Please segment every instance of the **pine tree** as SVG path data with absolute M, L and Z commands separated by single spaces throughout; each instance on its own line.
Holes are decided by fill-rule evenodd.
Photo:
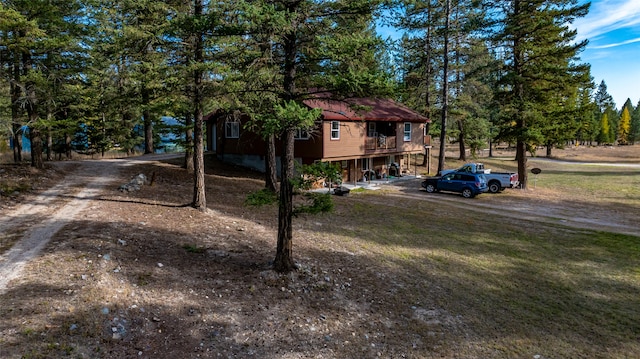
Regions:
M 43 137 L 52 138 L 52 128 L 57 117 L 65 117 L 61 106 L 65 103 L 59 99 L 65 93 L 67 85 L 79 83 L 82 79 L 77 75 L 83 52 L 79 38 L 83 20 L 82 6 L 78 0 L 21 0 L 2 3 L 3 15 L 8 16 L 4 21 L 2 39 L 7 46 L 5 51 L 6 73 L 11 75 L 11 95 L 13 123 L 15 129 L 14 134 L 21 137 L 19 129 L 27 124 L 31 143 L 31 165 L 38 168 L 44 167 L 43 150 Z M 19 141 L 18 150 L 14 154 L 14 159 L 21 160 Z M 48 148 L 52 145 L 53 140 L 47 140 Z
M 612 96 L 608 93 L 606 84 L 604 80 L 602 80 L 598 87 L 598 88 L 594 97 L 594 101 L 599 109 L 601 114 L 605 112 L 608 109 L 612 109 L 617 108 Z
M 385 88 L 387 84 L 386 78 L 380 74 L 380 66 L 375 66 L 375 51 L 380 45 L 381 41 L 373 36 L 372 13 L 376 4 L 366 0 L 321 2 L 304 0 L 294 1 L 252 1 L 246 3 L 254 10 L 246 13 L 251 15 L 252 27 L 260 36 L 253 35 L 253 40 L 261 42 L 268 39 L 269 51 L 261 52 L 270 54 L 269 65 L 264 68 L 270 80 L 264 84 L 270 86 L 261 90 L 276 95 L 269 107 L 278 121 L 274 127 L 282 143 L 281 178 L 279 194 L 278 237 L 274 267 L 276 271 L 286 272 L 294 269 L 292 232 L 294 161 L 294 135 L 296 130 L 312 128 L 320 112 L 305 107 L 301 102 L 320 90 L 335 97 L 375 95 L 380 87 Z
M 445 167 L 445 147 L 448 137 L 455 136 L 460 148 L 460 158 L 465 160 L 467 140 L 471 140 L 475 148 L 479 147 L 477 139 L 482 134 L 474 134 L 466 128 L 478 118 L 469 118 L 469 110 L 480 108 L 472 103 L 477 99 L 480 82 L 471 80 L 480 66 L 475 64 L 483 62 L 475 57 L 485 55 L 478 51 L 477 27 L 481 13 L 471 0 L 443 1 L 423 0 L 425 1 L 400 1 L 394 23 L 398 27 L 406 30 L 413 35 L 404 37 L 401 45 L 405 92 L 403 96 L 408 105 L 421 111 L 431 118 L 440 117 L 440 122 L 436 124 L 440 135 L 440 155 L 438 163 L 438 172 Z M 448 119 L 454 120 L 450 126 L 447 122 Z
M 601 115 L 600 127 L 600 131 L 598 137 L 598 142 L 600 145 L 604 145 L 611 144 L 610 125 L 608 117 L 608 115 L 606 112 Z
M 589 84 L 584 86 L 578 90 L 577 106 L 579 117 L 579 126 L 575 138 L 582 143 L 586 143 L 591 144 L 592 142 L 597 140 L 600 126 L 599 121 L 599 116 L 595 115 L 599 112 L 595 104 L 592 99 L 593 83 L 589 81 Z
M 576 31 L 569 29 L 568 25 L 577 17 L 586 15 L 590 4 L 576 5 L 575 1 L 563 0 L 511 0 L 493 3 L 498 12 L 489 15 L 489 18 L 495 21 L 495 27 L 499 29 L 493 39 L 502 52 L 505 61 L 496 88 L 496 96 L 500 109 L 500 139 L 516 142 L 516 158 L 518 162 L 518 173 L 522 188 L 526 189 L 528 176 L 526 152 L 538 144 L 544 143 L 543 129 L 553 125 L 553 119 L 545 118 L 546 110 L 552 107 L 556 113 L 562 108 L 559 101 L 580 83 L 589 67 L 575 63 L 577 55 L 586 45 L 586 41 L 575 43 Z
M 620 117 L 620 121 L 618 125 L 617 140 L 619 145 L 626 145 L 630 143 L 631 118 L 630 110 L 629 107 L 625 106 Z
M 640 141 L 640 101 L 639 101 L 632 113 L 631 126 L 629 137 L 630 142 L 633 146 L 637 141 Z
M 13 153 L 15 162 L 22 162 L 22 146 L 23 126 L 27 123 L 21 103 L 24 95 L 23 90 L 24 72 L 21 61 L 24 56 L 32 51 L 33 41 L 39 40 L 45 36 L 44 32 L 39 28 L 37 21 L 28 17 L 25 11 L 20 7 L 21 3 L 11 4 L 3 1 L 0 7 L 0 31 L 1 67 L 2 75 L 10 87 L 9 94 L 10 98 L 11 130 L 13 141 Z

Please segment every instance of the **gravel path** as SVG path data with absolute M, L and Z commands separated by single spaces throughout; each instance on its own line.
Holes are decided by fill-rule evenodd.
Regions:
M 21 206 L 0 221 L 0 232 L 8 232 L 22 226 L 28 226 L 29 228 L 21 240 L 0 257 L 0 294 L 6 290 L 9 282 L 19 276 L 24 266 L 39 253 L 55 234 L 59 231 L 90 203 L 91 199 L 96 197 L 104 186 L 113 178 L 117 176 L 119 166 L 113 161 L 83 161 L 75 171 L 70 173 L 57 185 L 40 194 L 29 203 Z
M 0 256 L 0 295 L 6 291 L 8 283 L 19 276 L 24 266 L 40 252 L 57 232 L 58 232 L 77 215 L 90 204 L 92 199 L 98 197 L 104 187 L 113 181 L 123 181 L 118 175 L 122 167 L 134 165 L 143 162 L 164 159 L 179 156 L 175 154 L 163 154 L 159 155 L 148 155 L 134 159 L 112 160 L 92 160 L 80 161 L 78 167 L 55 186 L 38 195 L 29 203 L 19 206 L 8 215 L 0 220 L 0 233 L 7 233 L 18 230 L 22 227 L 28 228 L 21 239 L 9 250 Z M 121 182 L 113 185 L 119 186 Z

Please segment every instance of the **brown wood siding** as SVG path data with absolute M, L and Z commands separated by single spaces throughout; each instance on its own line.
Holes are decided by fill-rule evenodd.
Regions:
M 319 129 L 308 140 L 295 140 L 295 157 L 301 159 L 306 164 L 312 163 L 317 160 L 336 161 L 389 156 L 406 154 L 423 153 L 425 139 L 423 135 L 425 123 L 412 122 L 412 142 L 404 142 L 404 122 L 391 122 L 396 129 L 396 148 L 378 149 L 373 151 L 364 149 L 367 135 L 367 126 L 365 121 L 340 121 L 340 139 L 331 141 L 331 121 L 323 121 Z M 266 152 L 266 143 L 260 136 L 243 128 L 247 118 L 243 118 L 240 125 L 240 138 L 234 139 L 225 137 L 225 122 L 223 118 L 216 121 L 217 128 L 216 151 L 220 155 L 229 154 L 240 154 L 264 156 Z M 281 154 L 281 143 L 277 140 L 276 149 L 277 156 Z M 353 180 L 354 174 L 349 170 L 347 177 Z
M 266 142 L 257 134 L 244 129 L 245 121 L 241 121 L 239 133 L 239 138 L 226 138 L 225 133 L 225 120 L 219 120 L 217 127 L 217 139 L 216 143 L 217 147 L 216 152 L 223 155 L 228 154 L 266 155 Z
M 398 124 L 398 134 L 397 138 L 398 144 L 397 148 L 399 153 L 422 153 L 424 150 L 424 123 L 411 123 L 411 141 L 404 142 L 404 122 Z
M 359 156 L 364 155 L 364 139 L 366 135 L 365 122 L 340 121 L 340 140 L 331 140 L 331 121 L 323 121 L 323 158 L 341 158 Z
M 368 157 L 377 156 L 394 155 L 412 153 L 422 153 L 424 150 L 424 123 L 413 122 L 411 131 L 412 139 L 409 143 L 404 141 L 404 122 L 398 122 L 394 123 L 396 130 L 396 148 L 369 150 L 365 148 L 367 130 L 365 122 L 353 121 L 340 121 L 340 140 L 331 140 L 331 121 L 324 121 L 322 126 L 323 136 L 323 145 L 322 158 L 326 160 Z
M 310 138 L 305 140 L 303 139 L 296 139 L 295 142 L 294 152 L 296 158 L 301 158 L 304 165 L 305 164 L 310 164 L 319 159 L 322 158 L 322 148 L 323 144 L 322 137 L 322 133 L 318 133 L 319 131 L 314 132 Z

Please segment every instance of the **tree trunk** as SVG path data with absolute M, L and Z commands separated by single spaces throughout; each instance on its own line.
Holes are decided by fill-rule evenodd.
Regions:
M 70 160 L 71 158 L 72 160 L 72 151 L 71 144 L 72 140 L 70 135 L 66 133 L 65 138 L 65 150 L 66 158 Z
M 33 127 L 29 130 L 30 135 L 31 147 L 31 163 L 32 167 L 39 169 L 43 169 L 44 167 L 43 155 L 42 140 L 41 135 L 39 130 Z
M 516 97 L 518 109 L 516 116 L 516 126 L 521 132 L 521 133 L 525 131 L 526 127 L 524 103 L 524 86 L 520 77 L 522 76 L 524 60 L 524 51 L 522 48 L 521 39 L 515 36 L 513 46 L 513 52 L 514 72 L 518 75 L 514 84 L 514 88 Z M 522 189 L 526 189 L 527 185 L 527 167 L 526 144 L 524 140 L 519 137 L 516 143 L 516 159 L 518 163 L 518 171 L 520 186 Z M 521 15 L 520 0 L 514 0 L 514 15 Z
M 187 114 L 185 117 L 185 128 L 186 126 L 185 135 L 185 154 L 184 163 L 183 167 L 187 170 L 188 173 L 194 173 L 194 152 L 193 129 L 193 119 L 191 115 Z
M 144 133 L 145 143 L 144 154 L 150 154 L 154 153 L 153 127 L 153 120 L 152 122 L 150 111 L 146 110 L 143 112 L 144 126 Z M 145 97 L 148 102 L 148 94 L 147 96 L 143 96 L 143 102 Z
M 553 146 L 549 144 L 547 145 L 546 146 L 546 156 L 547 158 L 551 158 L 552 156 L 552 150 Z
M 294 167 L 294 129 L 287 129 L 283 135 L 283 143 L 284 147 L 281 159 L 281 176 L 280 195 L 278 219 L 278 232 L 276 256 L 274 262 L 274 270 L 278 272 L 288 272 L 297 268 L 293 260 L 292 249 L 293 240 L 292 231 L 293 207 L 293 186 L 292 182 Z
M 28 119 L 31 144 L 31 165 L 38 169 L 43 169 L 44 167 L 42 143 L 41 135 L 36 123 L 38 118 L 37 110 L 37 97 L 35 88 L 36 84 L 32 81 L 27 81 L 25 84 L 26 106 Z M 22 60 L 23 74 L 27 77 L 32 68 L 32 58 L 30 53 L 23 53 Z
M 281 158 L 281 176 L 280 195 L 278 219 L 278 232 L 276 256 L 274 262 L 274 270 L 281 272 L 288 272 L 296 269 L 292 256 L 292 242 L 293 238 L 292 231 L 293 205 L 293 182 L 292 184 L 294 165 L 294 138 L 295 130 L 288 125 L 283 132 L 283 152 Z M 289 101 L 294 99 L 295 89 L 297 42 L 297 38 L 295 32 L 291 32 L 284 36 L 284 75 L 283 88 L 285 92 L 285 101 Z M 288 10 L 293 13 L 297 10 L 297 3 L 291 3 Z
M 445 24 L 443 38 L 443 72 L 442 95 L 441 133 L 440 134 L 440 147 L 438 168 L 437 173 L 439 174 L 444 169 L 445 163 L 446 130 L 448 113 L 448 104 L 449 98 L 448 94 L 449 90 L 448 72 L 449 56 L 448 52 L 449 46 L 449 34 L 450 12 L 450 0 L 446 0 L 445 7 Z
M 520 182 L 521 189 L 527 189 L 527 182 L 528 174 L 526 170 L 527 166 L 526 143 L 520 139 L 517 143 L 516 152 L 516 156 L 518 164 L 518 178 Z
M 22 162 L 22 141 L 23 131 L 20 122 L 20 106 L 19 101 L 21 94 L 21 89 L 18 85 L 20 78 L 20 67 L 17 61 L 13 65 L 13 80 L 10 85 L 11 91 L 11 110 L 13 134 L 13 152 L 14 162 L 18 163 Z
M 48 161 L 52 161 L 52 154 L 53 142 L 53 138 L 51 128 L 48 128 L 47 131 L 47 141 L 46 156 L 46 160 Z
M 265 158 L 265 188 L 270 191 L 277 192 L 277 177 L 276 162 L 275 139 L 275 135 L 271 133 L 267 139 L 267 154 Z
M 23 144 L 22 142 L 23 130 L 19 124 L 13 123 L 13 155 L 15 163 L 19 163 L 23 161 L 22 154 L 22 148 Z
M 203 71 L 197 67 L 193 73 L 194 85 L 193 101 L 194 111 L 194 179 L 193 207 L 201 211 L 206 211 L 206 206 L 204 167 L 203 127 L 203 111 L 202 107 L 203 97 L 203 90 L 202 86 L 203 78 Z M 202 33 L 198 33 L 194 38 L 194 63 L 198 66 L 204 62 L 203 39 Z M 196 0 L 194 5 L 194 15 L 198 18 L 202 15 L 203 9 L 202 0 Z
M 426 148 L 424 148 L 424 154 L 421 165 L 419 166 L 426 166 L 428 162 L 429 150 Z M 428 123 L 425 123 L 425 133 L 428 137 L 429 134 L 430 128 L 430 122 L 426 122 Z
M 430 25 L 426 28 L 425 52 L 426 56 L 425 81 L 425 116 L 429 119 L 431 119 L 431 100 L 430 91 L 432 70 L 431 63 L 431 33 L 432 29 Z M 430 22 L 432 11 L 431 3 L 430 0 L 427 4 L 426 14 L 427 18 L 427 23 L 431 24 Z M 421 166 L 426 166 L 428 159 L 429 151 L 425 148 L 425 154 Z M 430 134 L 430 121 L 424 125 L 426 126 L 425 132 L 426 136 Z
M 467 161 L 466 154 L 466 148 L 464 138 L 464 127 L 462 122 L 459 118 L 459 120 L 457 120 L 457 124 L 459 131 L 458 139 L 459 145 L 459 160 L 463 161 Z

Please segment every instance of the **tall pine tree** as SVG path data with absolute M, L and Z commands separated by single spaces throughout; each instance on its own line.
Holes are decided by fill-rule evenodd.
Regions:
M 252 13 L 256 31 L 262 28 L 267 32 L 252 37 L 259 42 L 269 39 L 268 48 L 263 53 L 269 54 L 271 80 L 263 91 L 275 94 L 273 103 L 268 106 L 277 116 L 276 135 L 281 139 L 282 145 L 277 244 L 274 266 L 275 271 L 285 272 L 294 270 L 292 221 L 293 217 L 294 137 L 296 130 L 312 127 L 318 115 L 318 111 L 311 111 L 301 103 L 320 91 L 335 98 L 342 98 L 350 96 L 372 96 L 381 88 L 385 88 L 387 84 L 386 78 L 380 75 L 380 67 L 375 65 L 375 50 L 382 42 L 375 37 L 372 27 L 372 14 L 377 2 L 362 0 L 351 1 L 343 0 L 324 2 L 301 0 L 279 0 L 275 1 L 246 1 L 254 9 Z
M 586 41 L 575 43 L 576 32 L 567 26 L 577 17 L 587 15 L 589 4 L 578 5 L 572 0 L 511 0 L 493 3 L 498 13 L 490 14 L 498 30 L 493 39 L 502 51 L 504 62 L 496 90 L 496 97 L 500 106 L 500 138 L 516 142 L 516 158 L 518 162 L 518 172 L 522 188 L 526 189 L 528 176 L 527 165 L 527 151 L 544 142 L 543 129 L 552 125 L 554 120 L 545 117 L 547 108 L 559 109 L 558 99 L 565 95 L 580 82 L 589 68 L 577 63 L 577 55 L 586 45 Z

